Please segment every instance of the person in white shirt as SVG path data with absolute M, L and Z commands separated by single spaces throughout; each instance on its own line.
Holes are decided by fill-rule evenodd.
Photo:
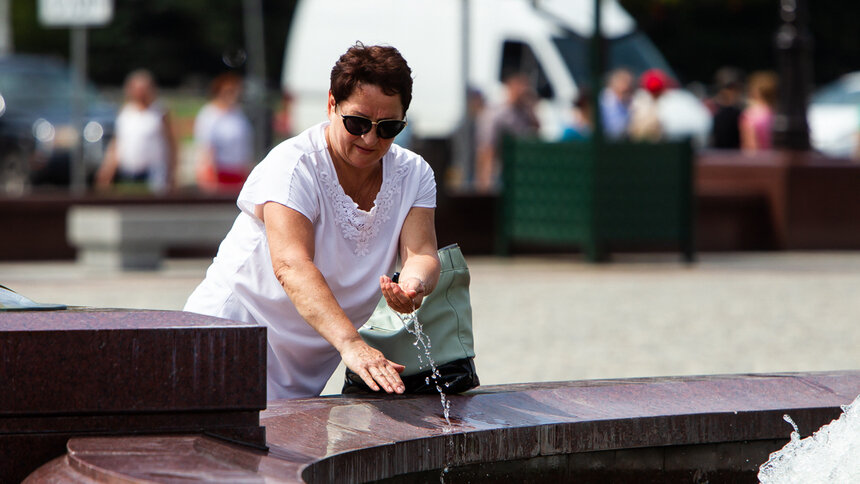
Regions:
M 412 98 L 411 69 L 394 47 L 366 46 L 358 43 L 341 56 L 333 68 L 327 106 L 328 120 L 276 146 L 251 172 L 238 197 L 239 214 L 202 281 L 189 298 L 184 310 L 267 326 L 268 351 L 267 384 L 268 400 L 318 396 L 341 359 L 374 390 L 401 393 L 405 390 L 399 374 L 404 368 L 364 342 L 356 331 L 370 316 L 382 294 L 392 309 L 403 313 L 412 312 L 437 285 L 440 269 L 434 223 L 436 185 L 432 169 L 421 156 L 393 144 L 393 139 L 405 126 L 406 113 Z M 389 279 L 399 256 L 401 263 L 399 284 Z
M 201 108 L 195 119 L 194 128 L 194 137 L 197 154 L 197 180 L 200 187 L 207 191 L 239 191 L 247 177 L 250 170 L 253 154 L 253 129 L 250 122 L 238 105 L 242 90 L 242 80 L 236 73 L 224 73 L 214 79 L 211 88 L 211 100 Z
M 113 183 L 141 183 L 146 185 L 151 192 L 162 193 L 174 188 L 177 156 L 177 146 L 169 114 L 165 108 L 157 101 L 157 94 L 153 76 L 147 70 L 138 70 L 129 74 L 124 85 L 126 101 L 117 117 L 115 125 L 115 135 L 107 147 L 104 159 L 96 175 L 96 185 L 100 188 L 107 188 Z

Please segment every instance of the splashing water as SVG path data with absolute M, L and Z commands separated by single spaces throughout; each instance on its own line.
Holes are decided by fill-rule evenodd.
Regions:
M 762 484 L 813 483 L 860 483 L 860 417 L 860 395 L 850 405 L 842 406 L 843 413 L 839 418 L 824 426 L 808 438 L 801 439 L 797 426 L 789 416 L 785 414 L 784 419 L 791 424 L 794 430 L 790 434 L 790 442 L 781 449 L 771 454 L 767 462 L 760 467 L 758 478 Z
M 431 355 L 431 342 L 429 336 L 425 334 L 415 311 L 407 314 L 397 313 L 406 330 L 416 338 L 416 341 L 412 344 L 425 354 L 424 355 L 432 370 L 431 376 L 426 378 L 425 381 L 429 385 L 431 377 L 439 394 L 444 416 L 447 426 L 443 431 L 446 433 L 450 432 L 451 427 L 450 414 L 450 403 L 440 385 L 441 375 Z M 419 355 L 419 364 L 422 368 L 426 366 L 420 354 Z

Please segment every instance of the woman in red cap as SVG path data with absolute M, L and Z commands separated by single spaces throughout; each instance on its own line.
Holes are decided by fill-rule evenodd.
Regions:
M 631 119 L 628 129 L 630 137 L 634 140 L 655 142 L 662 139 L 664 134 L 659 115 L 658 99 L 667 89 L 674 86 L 674 82 L 664 71 L 655 68 L 644 71 L 640 77 L 640 91 L 634 98 L 631 104 Z

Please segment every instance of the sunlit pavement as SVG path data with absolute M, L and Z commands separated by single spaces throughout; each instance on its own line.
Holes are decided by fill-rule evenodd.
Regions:
M 697 264 L 684 265 L 676 255 L 625 255 L 606 265 L 587 264 L 577 255 L 510 258 L 467 257 L 472 276 L 472 298 L 478 372 L 484 384 L 537 381 L 672 375 L 860 369 L 860 252 L 854 253 L 829 253 L 703 254 Z M 208 260 L 169 260 L 163 269 L 153 272 L 108 272 L 82 268 L 72 263 L 0 263 L 0 283 L 34 300 L 80 306 L 179 310 L 204 273 Z M 342 378 L 337 373 L 325 392 L 336 392 Z

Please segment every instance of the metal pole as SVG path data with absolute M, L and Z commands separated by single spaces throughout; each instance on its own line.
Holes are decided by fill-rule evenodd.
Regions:
M 601 144 L 604 139 L 604 133 L 600 103 L 600 98 L 604 66 L 603 53 L 603 39 L 601 27 L 601 0 L 594 0 L 594 22 L 593 33 L 591 41 L 591 97 L 593 132 L 593 142 L 597 145 Z
M 459 176 L 462 189 L 471 185 L 473 180 L 474 162 L 474 150 L 469 109 L 469 97 L 470 33 L 469 0 L 461 0 L 461 83 L 463 100 L 461 108 L 459 128 L 453 139 L 453 165 Z
M 72 72 L 72 120 L 75 131 L 76 141 L 72 148 L 70 160 L 70 192 L 76 195 L 80 195 L 86 192 L 86 169 L 83 154 L 83 140 L 82 135 L 85 112 L 85 82 L 87 66 L 87 39 L 86 28 L 80 27 L 73 27 L 70 32 L 71 38 L 71 55 L 73 67 Z
M 7 55 L 13 53 L 13 37 L 12 22 L 10 14 L 10 0 L 0 0 L 0 55 Z
M 777 32 L 775 41 L 777 52 L 780 78 L 779 101 L 773 125 L 773 141 L 774 147 L 792 150 L 806 150 L 810 149 L 809 130 L 806 116 L 807 104 L 812 82 L 812 67 L 811 52 L 812 38 L 808 28 L 808 12 L 806 0 L 781 0 L 780 5 L 781 18 L 783 22 Z
M 262 4 L 261 0 L 243 0 L 243 13 L 245 42 L 248 55 L 248 78 L 246 82 L 250 108 L 250 115 L 254 129 L 254 150 L 255 160 L 260 160 L 265 154 L 270 125 L 265 104 L 266 92 L 266 72 Z

